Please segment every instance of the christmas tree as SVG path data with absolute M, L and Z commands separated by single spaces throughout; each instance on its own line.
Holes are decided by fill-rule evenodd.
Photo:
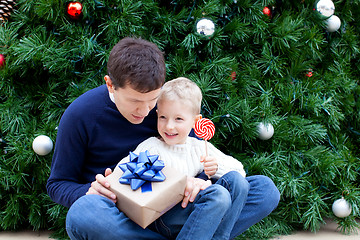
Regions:
M 311 0 L 288 1 L 274 0 L 212 0 L 174 1 L 84 0 L 74 3 L 57 0 L 1 0 L 0 55 L 0 201 L 0 230 L 28 229 L 53 229 L 58 238 L 66 238 L 64 223 L 67 209 L 52 202 L 46 193 L 45 184 L 50 172 L 51 153 L 39 151 L 32 143 L 37 136 L 44 135 L 55 141 L 60 117 L 68 105 L 81 94 L 104 83 L 107 59 L 112 46 L 125 36 L 141 37 L 157 44 L 165 54 L 168 80 L 181 76 L 188 77 L 198 84 L 204 95 L 202 114 L 216 124 L 216 134 L 210 141 L 225 152 L 239 159 L 244 165 L 248 175 L 262 174 L 272 178 L 281 193 L 281 201 L 278 207 L 270 216 L 251 228 L 240 239 L 266 239 L 277 234 L 286 234 L 296 229 L 318 230 L 325 218 L 335 219 L 344 233 L 350 232 L 359 227 L 356 220 L 360 215 L 360 90 L 359 83 L 360 69 L 359 50 L 360 28 L 360 0 L 319 1 Z M 341 216 L 332 211 L 333 202 L 343 197 L 349 205 L 351 213 Z

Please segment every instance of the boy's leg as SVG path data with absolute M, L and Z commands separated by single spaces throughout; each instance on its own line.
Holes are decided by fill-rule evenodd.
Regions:
M 162 216 L 152 225 L 156 230 L 157 232 L 161 233 L 169 239 L 185 240 L 202 239 L 212 239 L 215 232 L 223 217 L 231 205 L 231 200 L 229 192 L 222 185 L 215 184 L 199 192 L 193 203 L 189 203 L 185 209 L 181 207 L 181 203 L 178 204 Z
M 277 206 L 279 202 L 280 198 L 280 193 L 271 179 L 265 176 L 259 175 L 251 176 L 245 178 L 250 183 L 250 187 L 247 200 L 238 220 L 235 224 L 230 237 L 232 239 L 238 236 L 246 230 L 251 226 L 255 224 L 264 218 L 272 212 Z
M 97 195 L 85 195 L 77 200 L 71 207 L 68 212 L 66 220 L 66 229 L 70 238 L 78 240 L 84 239 L 93 240 L 99 240 L 104 239 L 108 240 L 115 239 L 162 239 L 166 239 L 161 235 L 148 229 L 144 229 L 142 228 L 132 221 L 121 212 L 117 208 L 115 204 L 107 198 Z
M 232 171 L 222 176 L 215 184 L 220 185 L 227 189 L 230 194 L 232 203 L 230 207 L 219 225 L 212 239 L 214 240 L 223 239 L 230 239 L 230 234 L 241 213 L 244 206 L 248 197 L 248 193 L 250 186 L 249 182 L 238 172 Z

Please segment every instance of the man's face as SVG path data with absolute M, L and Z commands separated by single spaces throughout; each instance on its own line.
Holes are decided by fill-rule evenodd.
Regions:
M 138 124 L 142 123 L 144 119 L 155 106 L 160 92 L 160 88 L 146 93 L 142 93 L 135 90 L 128 85 L 123 88 L 118 87 L 116 90 L 112 83 L 110 78 L 107 75 L 105 78 L 106 82 L 109 92 L 113 94 L 116 106 L 120 113 L 130 122 L 134 124 Z

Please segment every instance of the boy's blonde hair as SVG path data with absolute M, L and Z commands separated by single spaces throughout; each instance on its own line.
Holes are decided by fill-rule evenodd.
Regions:
M 184 77 L 180 77 L 169 81 L 164 84 L 160 92 L 159 96 L 158 101 L 167 100 L 173 101 L 178 99 L 183 100 L 189 101 L 190 105 L 191 106 L 195 114 L 200 114 L 201 105 L 202 97 L 202 93 L 199 87 L 192 81 Z

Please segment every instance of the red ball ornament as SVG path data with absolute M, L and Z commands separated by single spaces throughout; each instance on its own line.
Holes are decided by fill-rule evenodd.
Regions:
M 264 14 L 270 17 L 271 17 L 271 9 L 268 7 L 264 7 L 263 12 Z
M 66 10 L 68 15 L 71 19 L 76 20 L 80 19 L 82 16 L 82 4 L 79 2 L 68 2 Z
M 0 54 L 0 67 L 3 67 L 5 64 L 5 56 L 2 54 Z
M 233 71 L 230 76 L 231 76 L 232 81 L 234 81 L 236 78 L 236 73 L 237 72 Z
M 313 72 L 312 69 L 309 69 L 305 75 L 310 78 L 311 77 L 313 76 Z

